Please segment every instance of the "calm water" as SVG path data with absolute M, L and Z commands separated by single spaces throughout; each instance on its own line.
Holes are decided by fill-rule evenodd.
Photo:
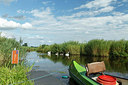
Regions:
M 72 60 L 76 60 L 77 62 L 83 66 L 85 66 L 85 64 L 96 61 L 104 61 L 106 66 L 106 70 L 107 69 L 105 73 L 108 73 L 112 75 L 121 76 L 127 78 L 128 78 L 128 59 L 119 58 L 117 59 L 107 58 L 91 57 L 81 56 L 81 57 L 77 55 L 78 56 L 63 57 L 65 56 L 54 56 L 56 55 L 48 56 L 47 54 L 34 52 L 30 52 L 27 54 L 26 61 L 27 59 L 27 64 L 31 65 L 31 64 L 35 63 L 33 69 L 36 70 L 40 70 L 45 71 L 49 73 L 57 72 L 58 73 L 54 73 L 53 76 L 54 76 L 63 82 L 67 85 L 69 85 L 69 81 L 71 83 L 69 79 L 63 79 L 62 76 L 67 75 L 69 76 L 68 71 L 68 67 L 70 64 Z

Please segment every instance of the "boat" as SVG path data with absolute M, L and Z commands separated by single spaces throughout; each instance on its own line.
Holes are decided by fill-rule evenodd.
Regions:
M 103 74 L 103 70 L 104 71 L 106 70 L 104 62 L 97 62 L 91 63 L 86 65 L 86 67 L 84 67 L 80 65 L 75 61 L 72 61 L 71 65 L 69 67 L 69 72 L 70 78 L 71 78 L 76 81 L 77 84 L 80 85 L 111 85 L 109 84 L 105 84 L 106 83 L 108 83 L 109 83 L 110 80 L 112 82 L 112 77 L 114 82 L 116 79 L 116 84 L 111 84 L 112 85 L 128 85 L 128 79 L 119 77 L 113 76 L 107 74 Z M 101 80 L 97 79 L 102 77 L 104 76 L 106 77 L 106 81 L 104 84 L 103 82 L 102 80 L 101 82 L 102 78 Z M 107 79 L 110 78 L 111 80 Z M 98 72 L 99 71 L 101 72 Z

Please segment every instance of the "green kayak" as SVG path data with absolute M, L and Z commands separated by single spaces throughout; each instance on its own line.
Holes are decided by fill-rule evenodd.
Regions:
M 95 81 L 87 76 L 85 76 L 86 72 L 86 69 L 77 63 L 78 62 L 72 61 L 71 65 L 69 67 L 69 73 L 70 77 L 74 79 L 79 85 L 101 85 L 101 84 Z
M 110 83 L 110 82 L 107 81 L 111 81 L 111 83 L 114 83 L 116 84 L 110 84 L 113 85 L 128 85 L 128 79 L 123 77 L 115 76 L 107 74 L 104 75 L 102 72 L 106 70 L 105 66 L 104 61 L 103 61 L 99 63 L 100 62 L 96 62 L 88 64 L 87 63 L 87 68 L 83 67 L 76 62 L 77 61 L 72 61 L 71 65 L 69 67 L 69 73 L 70 77 L 74 80 L 80 85 L 110 85 L 105 83 Z M 109 78 L 105 78 L 106 81 L 104 81 L 104 84 L 99 83 L 98 79 L 104 76 Z M 96 73 L 96 75 L 92 77 L 89 75 L 88 76 L 89 72 L 92 73 L 99 72 L 101 73 Z M 112 78 L 115 79 L 114 82 L 112 82 Z M 102 80 L 101 78 L 100 82 Z

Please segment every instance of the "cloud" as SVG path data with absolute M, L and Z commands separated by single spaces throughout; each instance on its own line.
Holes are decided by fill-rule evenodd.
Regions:
M 33 19 L 31 23 L 33 26 L 37 26 L 34 28 L 41 29 L 50 29 L 52 27 L 53 30 L 53 26 L 54 27 L 59 26 L 60 22 L 57 21 L 57 20 L 52 13 L 50 8 L 48 6 L 45 10 L 44 8 L 40 10 L 36 9 L 32 10 L 31 13 L 34 18 Z M 57 28 L 58 28 L 59 27 L 57 27 Z
M 40 42 L 44 43 L 49 41 L 49 43 L 64 41 L 73 40 L 81 40 L 88 39 L 86 40 L 97 38 L 112 39 L 116 39 L 118 35 L 118 34 L 122 36 L 119 38 L 127 37 L 123 35 L 124 33 L 127 34 L 126 32 L 128 31 L 128 14 L 123 13 L 113 9 L 116 9 L 116 7 L 111 5 L 115 0 L 104 0 L 100 2 L 97 2 L 100 0 L 95 0 L 86 4 L 85 5 L 86 9 L 90 9 L 88 11 L 84 10 L 78 10 L 84 8 L 84 4 L 82 7 L 82 5 L 78 8 L 77 6 L 77 10 L 73 10 L 72 14 L 68 15 L 69 16 L 65 15 L 55 16 L 50 7 L 48 7 L 40 9 L 36 9 L 29 11 L 24 11 L 24 13 L 28 13 L 32 15 L 32 18 L 30 23 L 29 21 L 28 27 L 33 28 L 39 32 L 36 33 L 40 35 L 40 36 L 36 36 L 30 38 L 33 40 L 35 38 L 39 40 Z M 50 38 L 48 39 L 41 38 L 39 37 L 41 36 L 47 36 Z M 75 7 L 74 9 L 76 9 Z M 101 4 L 102 3 L 104 4 Z M 92 5 L 93 4 L 95 5 Z M 31 26 L 32 24 L 32 27 Z M 111 37 L 112 36 L 114 37 Z
M 13 21 L 7 21 L 6 19 L 0 18 L 0 29 L 12 29 L 20 27 L 20 23 L 17 23 Z
M 42 4 L 45 5 L 50 5 L 48 4 L 52 5 L 54 5 L 56 4 L 51 1 L 43 1 Z
M 3 16 L 2 14 L 2 18 L 7 18 L 8 16 L 8 14 L 4 14 Z
M 27 23 L 21 24 L 14 21 L 9 21 L 5 19 L 1 18 L 0 19 L 0 29 L 6 29 L 4 30 L 9 29 L 22 28 L 26 29 L 27 28 L 32 28 L 32 25 L 31 24 L 26 22 Z
M 56 17 L 59 19 L 64 17 L 65 18 L 70 18 L 68 19 L 74 18 L 78 18 L 85 17 L 83 18 L 88 17 L 95 17 L 96 15 L 100 15 L 102 13 L 107 13 L 107 12 L 111 14 L 110 11 L 111 13 L 114 9 L 114 7 L 112 6 L 109 6 L 96 10 L 82 11 L 76 12 L 78 13 L 73 13 L 72 15 L 68 16 L 64 16 Z
M 45 5 L 46 5 L 52 2 L 53 1 L 43 1 L 42 4 Z
M 50 41 L 46 41 L 50 43 L 54 41 L 48 40 Z
M 117 0 L 95 0 L 93 1 L 92 1 L 86 4 L 84 4 L 78 7 L 74 8 L 74 12 L 76 10 L 83 9 L 84 8 L 89 10 L 87 10 L 81 11 L 73 14 L 72 17 L 78 16 L 81 17 L 81 16 L 88 17 L 93 17 L 97 15 L 100 15 L 102 13 L 107 13 L 107 12 L 111 14 L 110 12 L 111 12 L 116 8 L 113 6 L 111 6 L 112 2 Z
M 91 17 L 97 15 L 101 13 L 109 12 L 113 11 L 114 7 L 110 6 L 105 5 L 107 6 L 98 10 L 86 12 L 87 11 L 81 11 L 77 13 L 75 13 L 69 16 L 61 16 L 55 17 L 52 12 L 50 8 L 51 7 L 44 8 L 41 10 L 36 9 L 31 11 L 32 15 L 35 17 L 32 21 L 31 24 L 36 27 L 35 28 L 43 30 L 46 29 L 50 31 L 54 31 L 58 32 L 62 30 L 66 31 L 66 30 L 68 31 L 69 30 L 73 31 L 78 30 L 85 31 L 85 30 L 89 32 L 92 31 L 99 30 L 114 29 L 121 28 L 119 29 L 126 28 L 128 19 L 127 20 L 128 15 L 126 14 L 125 14 L 121 16 L 107 16 Z
M 25 10 L 17 10 L 17 13 L 25 13 Z
M 74 28 L 76 28 L 80 30 L 82 30 L 82 29 L 87 31 L 91 31 L 91 30 L 95 31 L 96 30 L 101 30 L 99 29 L 103 30 L 110 29 L 114 29 L 121 28 L 119 29 L 127 28 L 127 24 L 128 18 L 127 20 L 128 15 L 123 15 L 125 16 L 111 16 L 97 17 L 83 18 L 76 19 L 74 18 L 70 19 L 65 17 L 60 18 L 62 22 L 64 19 L 65 22 L 70 23 L 72 23 L 67 27 L 72 28 L 76 29 Z
M 3 16 L 2 14 L 2 18 L 6 18 L 18 20 L 25 20 L 26 18 L 26 17 L 22 15 L 14 16 L 9 16 L 8 14 L 4 14 Z
M 102 7 L 106 7 L 110 5 L 112 1 L 117 1 L 115 0 L 95 0 L 93 1 L 92 1 L 88 3 L 75 8 L 73 9 L 76 10 L 86 8 L 93 8 L 97 9 Z
M 111 6 L 108 6 L 99 10 L 100 14 L 102 12 L 110 12 L 115 8 Z
M 23 24 L 22 23 L 21 28 L 27 29 L 31 29 L 32 27 L 33 26 L 29 23 L 27 22 Z
M 17 9 L 17 13 L 21 13 L 24 14 L 25 13 L 30 14 L 31 12 L 32 11 L 28 11 L 19 9 L 18 11 Z
M 18 0 L 0 0 L 0 3 L 9 4 L 12 2 L 13 2 Z
M 25 20 L 27 18 L 25 16 L 21 15 L 17 16 L 9 16 L 8 18 L 12 19 L 21 20 Z
M 45 8 L 47 9 L 42 8 L 41 13 L 40 11 L 36 9 L 31 11 L 31 13 L 32 13 L 34 17 L 43 18 L 44 18 L 50 15 L 51 13 L 51 11 L 50 7 Z
M 33 36 L 29 37 L 29 39 L 33 39 L 44 40 L 44 37 L 43 37 L 39 35 L 35 35 L 37 36 Z
M 126 15 L 124 14 L 126 13 L 116 12 L 111 13 L 115 16 L 119 16 Z
M 128 0 L 121 0 L 124 2 L 128 2 Z
M 1 32 L 0 35 L 2 37 L 11 38 L 15 38 L 13 34 L 9 32 Z

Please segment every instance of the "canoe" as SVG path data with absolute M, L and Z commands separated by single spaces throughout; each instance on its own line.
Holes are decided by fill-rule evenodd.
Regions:
M 83 67 L 76 62 L 77 61 L 72 61 L 71 65 L 69 67 L 69 73 L 70 77 L 74 80 L 80 85 L 103 85 L 101 84 L 94 79 L 93 79 L 90 77 L 86 75 L 87 71 L 88 70 L 84 67 Z M 119 82 L 115 85 L 127 85 L 128 83 L 128 79 L 117 77 L 117 82 Z M 122 82 L 123 81 L 125 82 Z

